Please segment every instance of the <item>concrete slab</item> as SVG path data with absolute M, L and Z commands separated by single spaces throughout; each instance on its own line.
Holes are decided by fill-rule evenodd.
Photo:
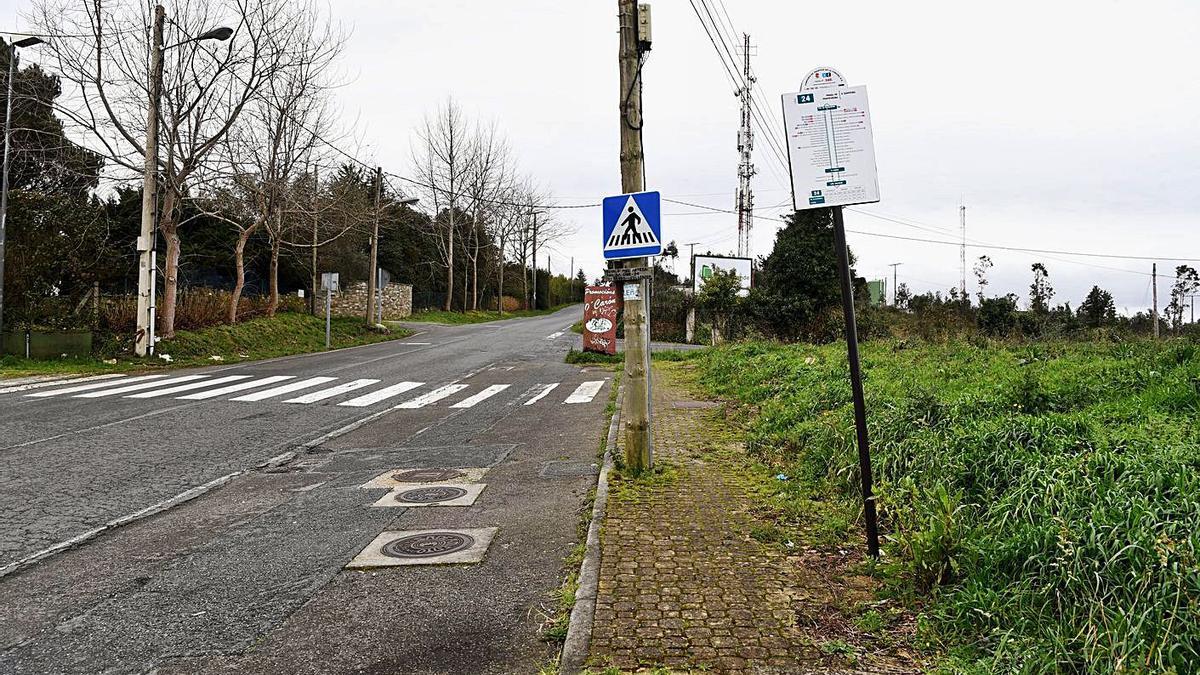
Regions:
M 463 507 L 473 505 L 487 484 L 480 483 L 470 484 L 434 484 L 411 483 L 397 485 L 394 489 L 374 503 L 371 507 Z
M 497 527 L 449 530 L 445 529 L 396 531 L 384 531 L 345 567 L 349 569 L 358 569 L 397 566 L 425 565 L 468 564 L 481 562 L 498 529 Z M 447 552 L 438 554 L 442 550 Z

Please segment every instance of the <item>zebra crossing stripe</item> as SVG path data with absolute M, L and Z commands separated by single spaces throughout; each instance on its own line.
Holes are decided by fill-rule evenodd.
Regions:
M 582 383 L 563 403 L 567 404 L 587 403 L 593 400 L 604 384 L 604 380 L 599 381 L 590 381 Z
M 233 401 L 240 401 L 251 402 L 263 400 L 309 388 L 336 380 L 336 377 L 332 377 L 318 376 L 268 389 L 229 399 Z
M 421 386 L 425 383 L 419 382 L 411 382 L 408 381 L 380 389 L 365 395 L 340 403 L 339 406 L 362 407 L 368 406 L 398 395 Z
M 92 391 L 75 395 L 76 398 L 97 398 L 122 394 L 149 389 L 163 385 L 173 385 L 200 380 L 207 380 L 211 376 L 205 375 L 190 375 L 161 380 L 132 384 L 96 391 Z
M 543 388 L 538 393 L 523 403 L 527 406 L 532 405 L 546 396 L 552 391 L 559 386 L 559 383 L 551 383 L 553 384 L 539 385 Z
M 34 389 L 85 382 L 111 379 L 125 377 L 124 374 L 117 373 L 86 377 L 75 377 L 63 379 L 55 379 L 47 380 L 38 378 L 15 380 L 4 380 L 0 383 L 11 385 L 0 389 L 0 394 L 12 393 Z
M 82 385 L 46 392 L 39 392 L 31 394 L 26 394 L 27 397 L 46 397 L 55 396 L 63 394 L 69 394 L 103 388 L 112 386 L 111 382 L 100 382 L 90 384 Z M 124 383 L 142 382 L 167 377 L 164 374 L 140 376 L 123 380 Z
M 469 408 L 509 388 L 512 385 L 506 384 L 500 384 L 496 385 L 491 385 L 482 391 L 459 402 L 449 407 L 453 408 Z
M 400 409 L 417 409 L 436 402 L 469 387 L 465 384 L 449 384 L 434 390 L 416 398 L 398 405 L 394 407 Z
M 204 388 L 235 381 L 247 379 L 251 376 L 245 375 L 233 375 L 214 379 L 197 382 L 193 382 L 165 389 L 155 389 L 125 396 L 124 398 L 136 398 L 141 399 L 159 397 L 192 390 Z
M 288 380 L 294 379 L 294 376 L 271 376 L 263 378 L 234 384 L 214 390 L 200 392 L 183 396 L 177 397 L 180 400 L 203 400 L 271 384 Z
M 340 385 L 301 396 L 296 398 L 285 400 L 284 403 L 305 404 L 309 404 L 317 402 L 359 389 L 379 382 L 381 380 L 373 379 L 358 379 Z

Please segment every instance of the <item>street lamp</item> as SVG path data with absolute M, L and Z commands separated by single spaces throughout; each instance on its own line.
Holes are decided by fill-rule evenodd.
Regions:
M 137 313 L 137 332 L 135 336 L 135 352 L 139 357 L 154 353 L 154 334 L 156 319 L 156 232 L 158 149 L 158 122 L 163 76 L 163 54 L 168 49 L 192 42 L 207 40 L 228 40 L 234 31 L 227 27 L 219 27 L 167 47 L 163 46 L 165 11 L 162 5 L 156 5 L 151 54 L 149 96 L 145 151 L 144 178 L 140 235 L 137 242 L 139 265 Z
M 2 168 L 2 178 L 0 178 L 0 352 L 2 354 L 4 294 L 4 268 L 7 210 L 9 178 L 12 113 L 14 82 L 18 59 L 17 49 L 44 43 L 43 39 L 31 36 L 11 43 L 9 52 L 10 58 L 7 86 L 4 142 Z

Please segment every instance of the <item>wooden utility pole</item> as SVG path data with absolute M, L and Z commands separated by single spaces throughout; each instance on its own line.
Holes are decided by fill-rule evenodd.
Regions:
M 896 292 L 898 289 L 898 276 L 897 272 L 898 266 L 903 265 L 902 261 L 897 263 L 888 264 L 893 268 L 893 307 L 897 306 L 896 297 Z
M 155 252 L 157 216 L 158 132 L 159 107 L 163 75 L 163 35 L 165 19 L 165 10 L 162 5 L 156 5 L 152 35 L 150 73 L 146 134 L 140 235 L 138 240 L 139 262 L 135 353 L 139 356 L 153 355 L 154 351 L 155 292 L 156 269 Z
M 648 283 L 644 280 L 626 283 L 624 294 L 625 356 L 625 393 L 622 417 L 624 421 L 625 459 L 626 465 L 634 475 L 652 467 L 651 408 L 649 375 L 648 304 Z M 619 32 L 619 71 L 620 167 L 623 193 L 644 192 L 640 67 L 639 39 L 637 34 L 638 8 L 636 0 L 618 0 Z M 625 268 L 648 268 L 648 258 L 642 257 L 624 261 Z M 636 289 L 628 288 L 628 284 L 636 284 Z
M 538 309 L 537 302 L 537 295 L 538 279 L 536 263 L 537 253 L 537 211 L 531 211 L 532 219 L 532 256 L 531 254 L 533 283 L 532 292 L 532 309 L 536 311 Z
M 365 303 L 365 318 L 368 325 L 374 325 L 373 317 L 375 304 L 379 226 L 379 217 L 381 194 L 382 168 L 377 166 L 375 181 L 374 214 L 372 235 L 370 243 L 370 251 L 369 274 L 367 282 L 367 295 Z
M 317 170 L 313 171 L 314 189 L 312 203 L 313 213 L 311 251 L 311 289 L 309 302 L 310 306 L 310 313 L 315 316 L 317 312 L 317 297 L 319 282 L 318 259 L 318 226 L 319 222 L 318 207 L 319 180 Z
M 1157 263 L 1152 263 L 1152 284 L 1153 306 L 1152 310 L 1153 324 L 1153 334 L 1155 339 L 1158 339 L 1160 335 L 1159 321 L 1158 304 L 1157 279 Z

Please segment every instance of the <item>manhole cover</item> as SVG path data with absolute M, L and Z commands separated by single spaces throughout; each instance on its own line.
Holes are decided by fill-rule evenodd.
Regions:
M 385 556 L 396 558 L 418 558 L 440 556 L 458 552 L 470 548 L 475 544 L 475 540 L 472 536 L 460 533 L 450 532 L 432 532 L 398 538 L 383 545 L 380 550 Z
M 466 473 L 455 469 L 443 468 L 428 468 L 404 471 L 393 474 L 392 478 L 398 482 L 442 482 L 460 478 L 466 475 Z
M 396 496 L 396 501 L 414 503 L 432 503 L 453 500 L 467 495 L 467 489 L 449 486 L 435 486 L 431 487 L 416 488 L 404 491 Z

